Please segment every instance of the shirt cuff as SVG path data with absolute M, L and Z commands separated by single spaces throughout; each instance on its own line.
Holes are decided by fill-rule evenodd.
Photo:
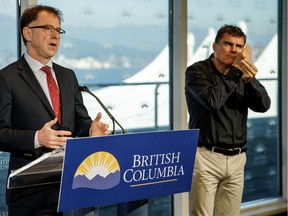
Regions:
M 38 136 L 38 131 L 36 131 L 34 138 L 34 148 L 36 149 L 41 147 L 40 143 L 39 145 Z
M 243 74 L 243 72 L 239 69 L 233 66 L 232 66 L 229 71 L 227 75 L 225 76 L 229 79 L 232 80 L 237 83 L 240 79 Z

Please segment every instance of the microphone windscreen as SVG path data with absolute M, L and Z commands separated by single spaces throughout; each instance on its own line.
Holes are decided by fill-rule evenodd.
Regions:
M 88 88 L 85 86 L 80 86 L 77 88 L 81 91 L 87 91 Z

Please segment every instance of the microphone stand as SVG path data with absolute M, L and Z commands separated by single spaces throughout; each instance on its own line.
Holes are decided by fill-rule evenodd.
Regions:
M 115 122 L 121 129 L 123 134 L 124 134 L 128 133 L 126 131 L 121 125 L 114 117 L 109 111 L 107 108 L 97 96 L 91 92 L 87 86 L 79 86 L 79 88 L 77 88 L 81 91 L 84 91 L 88 93 L 94 97 L 98 102 L 101 106 L 112 121 L 113 127 L 112 134 L 116 134 L 115 127 Z
M 94 97 L 98 102 L 111 119 L 113 123 L 113 129 L 112 134 L 116 134 L 115 129 L 115 121 L 117 124 L 121 129 L 124 135 L 125 134 L 127 133 L 123 127 L 120 124 L 113 116 L 106 107 L 97 96 L 92 93 L 87 86 L 79 86 L 79 90 L 82 91 L 84 91 L 88 93 Z M 133 206 L 137 205 L 138 207 L 144 205 L 145 205 L 148 203 L 148 199 L 143 199 L 145 200 L 140 200 L 132 201 L 124 203 L 118 203 L 117 206 L 117 216 L 123 216 L 128 214 L 128 208 L 130 208 L 132 204 L 132 206 Z

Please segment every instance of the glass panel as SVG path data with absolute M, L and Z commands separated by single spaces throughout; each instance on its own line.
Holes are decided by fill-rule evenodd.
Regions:
M 64 21 L 61 27 L 67 32 L 61 40 L 60 50 L 53 60 L 58 63 L 74 70 L 81 85 L 86 85 L 108 108 L 115 118 L 128 132 L 147 131 L 170 129 L 169 120 L 169 60 L 168 37 L 168 0 L 88 0 L 70 3 L 69 0 L 54 1 L 46 0 L 39 0 L 38 4 L 45 4 L 57 7 L 63 12 Z M 171 215 L 171 196 L 158 199 L 149 200 L 149 215 Z M 111 121 L 93 97 L 87 93 L 83 93 L 84 101 L 92 118 L 96 116 L 98 111 L 102 112 L 104 121 L 110 124 L 110 129 L 113 130 Z M 112 206 L 96 210 L 102 215 L 115 215 L 116 207 Z M 116 126 L 117 133 L 121 133 L 121 129 Z
M 17 1 L 4 0 L 0 0 L 0 41 L 0 69 L 11 63 L 17 59 L 17 22 L 16 18 L 17 12 Z M 5 196 L 6 186 L 6 180 L 9 161 L 9 154 L 4 152 L 0 152 L 0 215 L 8 215 Z
M 61 27 L 66 30 L 66 34 L 61 40 L 61 48 L 53 61 L 73 69 L 76 73 L 81 85 L 85 85 L 102 100 L 116 119 L 128 131 L 156 130 L 169 128 L 169 108 L 168 83 L 169 79 L 168 56 L 168 4 L 166 0 L 135 1 L 131 0 L 87 1 L 66 7 L 69 1 L 63 0 L 53 4 L 64 12 L 64 21 Z M 96 101 L 84 92 L 83 96 L 91 117 L 96 116 L 97 112 L 102 110 Z M 39 3 L 51 5 L 51 1 L 40 0 Z M 110 123 L 108 116 L 104 115 L 104 120 Z
M 16 20 L 17 10 L 17 4 L 16 6 L 17 1 L 4 0 L 0 0 L 0 33 L 1 31 L 0 38 L 0 69 L 16 60 L 17 58 L 17 24 Z
M 248 129 L 248 143 L 247 162 L 245 174 L 245 185 L 243 197 L 243 202 L 246 202 L 259 199 L 280 196 L 280 168 L 279 153 L 280 149 L 279 136 L 279 114 L 278 109 L 279 105 L 278 96 L 279 75 L 278 66 L 278 30 L 277 9 L 278 5 L 277 1 L 265 0 L 237 0 L 233 1 L 229 0 L 188 0 L 188 60 L 187 65 L 206 58 L 212 53 L 212 44 L 215 38 L 216 32 L 223 24 L 234 24 L 239 25 L 248 36 L 247 41 L 251 46 L 252 50 L 252 60 L 258 69 L 257 77 L 267 90 L 271 98 L 271 107 L 269 111 L 265 113 L 255 113 L 249 110 Z

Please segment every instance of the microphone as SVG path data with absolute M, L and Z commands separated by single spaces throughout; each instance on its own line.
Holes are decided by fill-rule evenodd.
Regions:
M 115 127 L 115 122 L 121 129 L 123 134 L 124 134 L 128 133 L 126 131 L 121 125 L 114 117 L 109 111 L 107 108 L 97 96 L 91 92 L 87 86 L 79 86 L 78 89 L 82 92 L 84 91 L 88 93 L 94 97 L 98 102 L 101 106 L 112 121 L 113 125 L 113 129 L 112 134 L 116 134 Z

